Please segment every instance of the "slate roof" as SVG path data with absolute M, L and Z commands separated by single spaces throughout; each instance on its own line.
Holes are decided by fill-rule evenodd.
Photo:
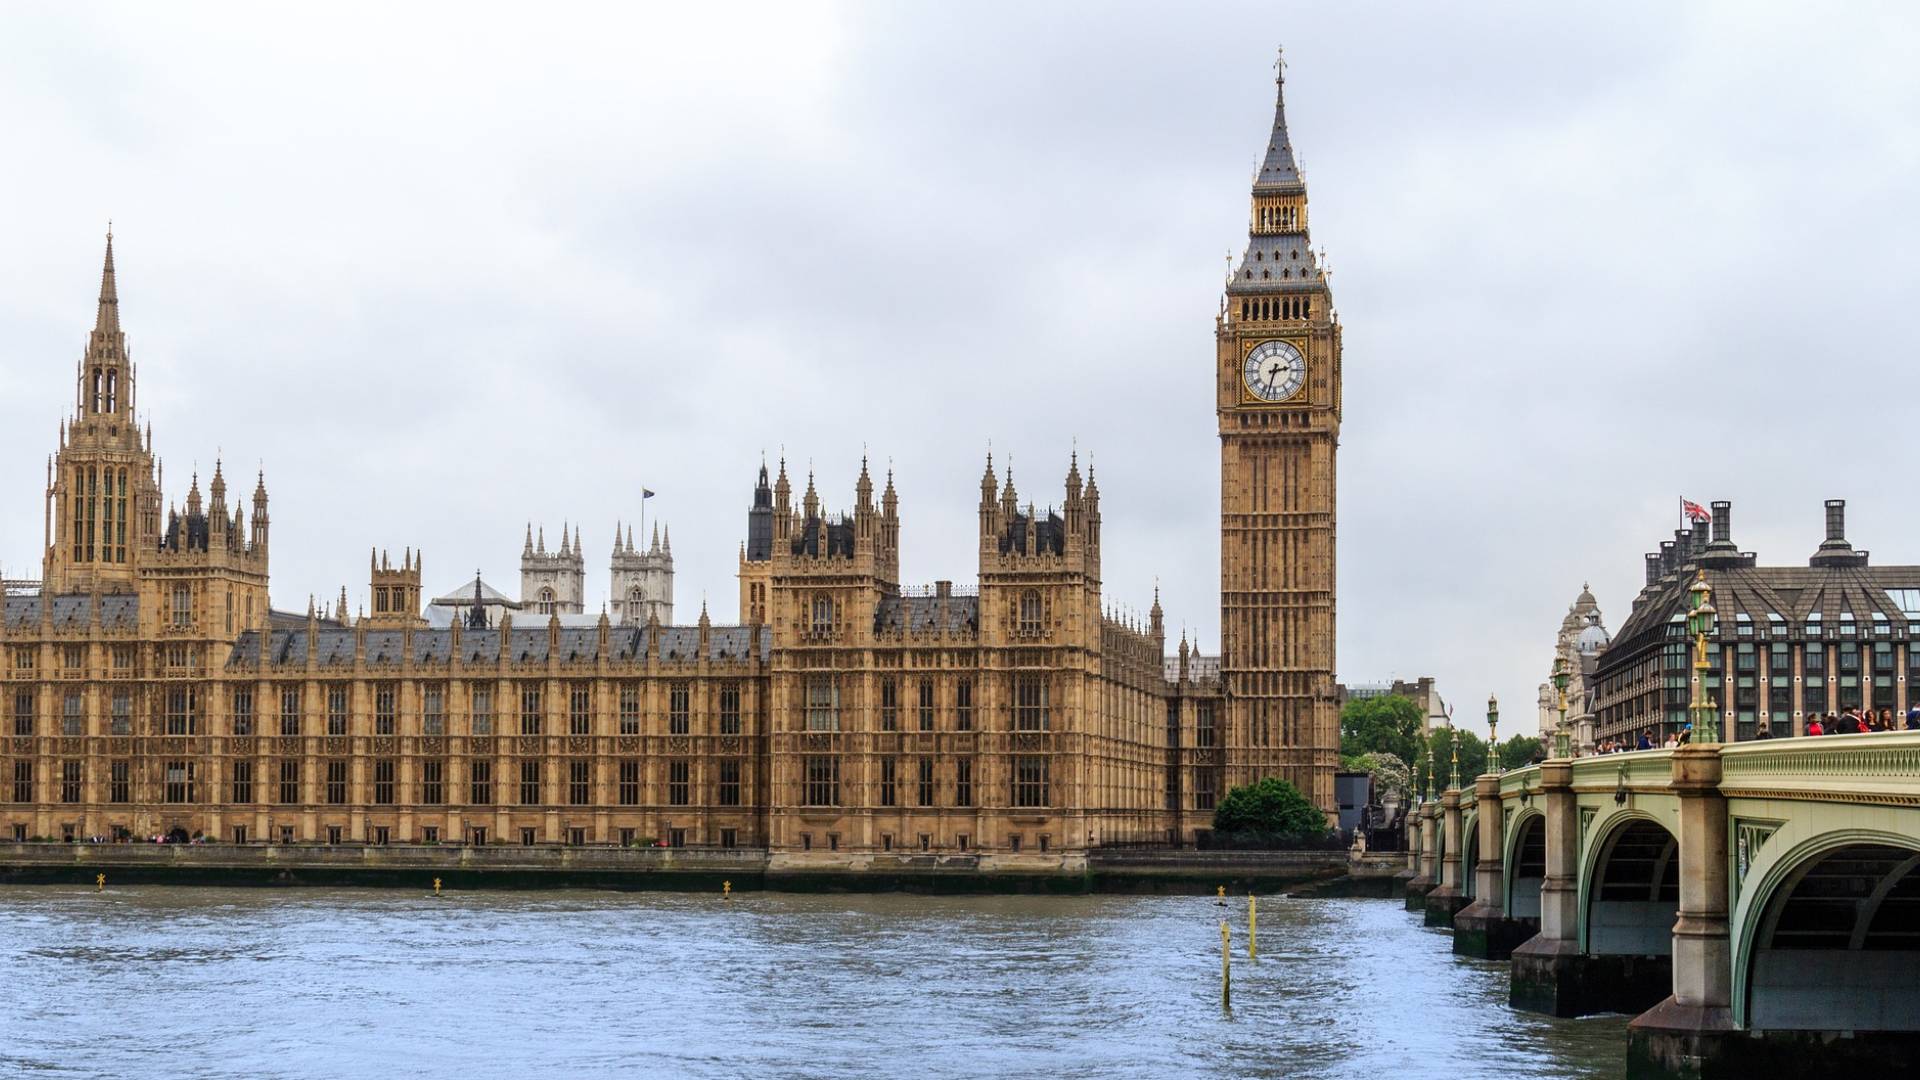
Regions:
M 305 666 L 310 648 L 321 668 L 351 667 L 354 661 L 355 631 L 344 629 L 321 629 L 310 643 L 304 629 L 271 631 L 267 643 L 269 662 L 278 665 Z M 709 629 L 708 659 L 719 661 L 739 661 L 755 646 L 752 627 L 716 626 Z M 549 632 L 545 626 L 511 629 L 508 645 L 510 663 L 546 664 L 549 653 Z M 592 663 L 598 659 L 599 634 L 597 628 L 562 628 L 555 657 L 562 663 Z M 651 644 L 647 627 L 614 627 L 609 633 L 610 662 L 630 664 L 643 661 Z M 423 628 L 411 632 L 413 659 L 417 664 L 441 664 L 451 661 L 452 635 L 451 630 Z M 662 662 L 679 662 L 697 660 L 699 627 L 660 627 Z M 500 630 L 462 630 L 462 661 L 471 664 L 493 664 L 499 659 Z M 398 664 L 405 637 L 398 629 L 366 632 L 367 664 Z M 259 663 L 262 636 L 255 630 L 238 635 L 228 658 L 228 666 L 247 666 Z M 760 660 L 771 659 L 771 629 L 762 627 L 757 645 Z
M 1705 570 L 1718 623 L 1717 640 L 1743 640 L 1739 630 L 1742 614 L 1753 630 L 1744 640 L 1803 640 L 1810 616 L 1818 614 L 1822 640 L 1835 638 L 1832 628 L 1845 624 L 1849 615 L 1863 638 L 1874 625 L 1876 615 L 1884 617 L 1889 637 L 1906 637 L 1909 621 L 1920 621 L 1920 612 L 1907 612 L 1890 589 L 1920 593 L 1920 566 L 1709 566 Z M 1667 636 L 1668 627 L 1684 617 L 1698 565 L 1688 564 L 1678 573 L 1664 577 L 1648 588 L 1601 658 L 1601 670 L 1612 670 Z
M 1050 507 L 1041 518 L 1036 519 L 1017 512 L 1013 515 L 999 538 L 999 551 L 1004 554 L 1012 550 L 1025 550 L 1028 528 L 1033 528 L 1035 532 L 1034 553 L 1039 554 L 1063 554 L 1065 544 L 1065 523 Z
M 883 596 L 876 612 L 875 633 L 946 633 L 977 634 L 979 623 L 979 596 L 895 596 Z
M 89 626 L 94 618 L 94 598 L 90 593 L 50 597 L 5 597 L 3 618 L 9 628 L 19 629 L 37 624 L 41 617 L 44 603 L 50 603 L 53 626 L 59 630 Z M 132 629 L 138 626 L 138 596 L 134 594 L 104 594 L 99 597 L 99 616 L 103 627 L 110 629 Z
M 1284 79 L 1277 81 L 1276 103 L 1274 119 L 1269 141 L 1254 187 L 1254 191 L 1298 191 L 1304 186 L 1291 148 L 1284 108 Z
M 1260 292 L 1283 292 L 1288 290 L 1318 286 L 1324 278 L 1305 234 L 1288 233 L 1273 235 L 1253 235 L 1229 286 L 1229 293 Z

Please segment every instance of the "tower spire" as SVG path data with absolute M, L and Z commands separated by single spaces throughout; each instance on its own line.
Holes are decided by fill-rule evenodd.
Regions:
M 1284 49 L 1276 57 L 1274 66 L 1276 73 L 1276 104 L 1271 134 L 1261 168 L 1254 185 L 1255 190 L 1297 189 L 1303 184 L 1291 146 L 1286 120 L 1284 98 Z
M 113 256 L 113 238 L 111 222 L 109 221 L 95 329 L 96 334 L 118 334 L 121 330 L 118 309 L 117 288 Z

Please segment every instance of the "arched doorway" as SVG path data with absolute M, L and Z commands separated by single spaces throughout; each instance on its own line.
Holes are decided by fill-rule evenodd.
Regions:
M 1762 908 L 1749 951 L 1746 984 L 1748 1027 L 1757 1030 L 1805 1030 L 1867 1032 L 1920 1032 L 1920 850 L 1880 843 L 1855 843 L 1817 853 L 1788 873 Z

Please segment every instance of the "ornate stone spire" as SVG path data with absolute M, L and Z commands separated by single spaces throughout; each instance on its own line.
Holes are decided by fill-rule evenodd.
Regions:
M 1284 54 L 1282 49 L 1275 62 L 1276 78 L 1276 107 L 1269 143 L 1254 185 L 1254 191 L 1300 191 L 1305 187 L 1292 151 L 1286 121 L 1284 99 Z
M 106 238 L 106 244 L 96 322 L 94 334 L 119 336 L 121 329 L 118 308 L 117 287 L 113 255 L 111 223 Z

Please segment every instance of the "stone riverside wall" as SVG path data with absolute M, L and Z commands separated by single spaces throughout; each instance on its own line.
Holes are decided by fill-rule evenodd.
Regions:
M 731 881 L 733 888 L 805 891 L 1046 892 L 1209 892 L 1223 884 L 1235 893 L 1281 891 L 1296 887 L 1337 888 L 1349 880 L 1367 885 L 1388 880 L 1374 860 L 1351 862 L 1345 852 L 1206 852 L 1142 849 L 1020 859 L 999 855 L 918 854 L 770 854 L 761 849 L 462 846 L 195 845 L 0 843 L 0 884 L 91 883 L 100 873 L 116 884 L 281 885 L 357 885 L 430 889 L 437 876 L 448 889 L 565 887 L 705 891 Z

